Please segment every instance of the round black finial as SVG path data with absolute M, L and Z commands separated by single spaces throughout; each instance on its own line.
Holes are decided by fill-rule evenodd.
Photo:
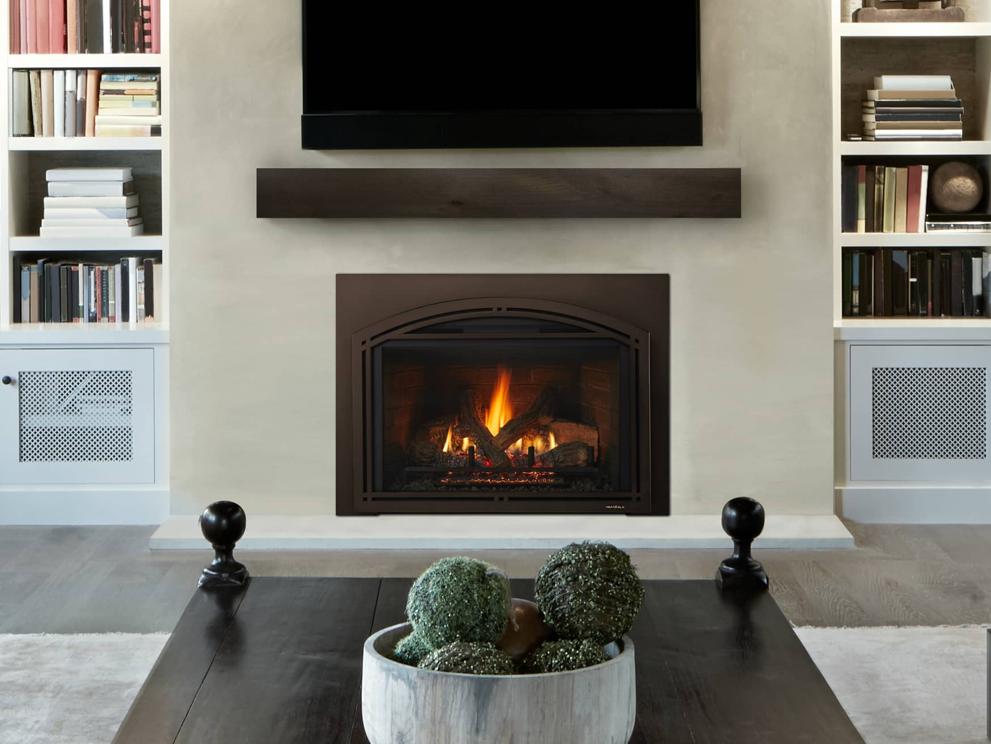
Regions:
M 730 500 L 723 508 L 722 517 L 722 525 L 725 532 L 732 538 L 734 545 L 734 554 L 722 562 L 716 575 L 717 584 L 724 590 L 735 590 L 762 591 L 767 589 L 769 585 L 768 577 L 761 564 L 751 557 L 751 544 L 763 531 L 765 519 L 764 507 L 758 502 L 746 497 L 738 497 Z
M 214 548 L 215 556 L 211 564 L 203 569 L 198 583 L 199 587 L 230 586 L 243 586 L 249 578 L 247 567 L 233 559 L 233 551 L 237 541 L 243 536 L 246 528 L 246 516 L 244 510 L 238 504 L 228 501 L 219 501 L 209 505 L 201 515 L 199 520 L 202 533 Z

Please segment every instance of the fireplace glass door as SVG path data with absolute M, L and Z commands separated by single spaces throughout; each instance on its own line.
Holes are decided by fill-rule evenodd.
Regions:
M 472 317 L 426 326 L 374 345 L 366 372 L 371 394 L 368 409 L 372 488 L 377 493 L 411 494 L 433 493 L 485 498 L 524 491 L 538 497 L 554 498 L 554 494 L 588 495 L 635 491 L 637 474 L 636 365 L 630 343 L 596 329 L 537 317 Z

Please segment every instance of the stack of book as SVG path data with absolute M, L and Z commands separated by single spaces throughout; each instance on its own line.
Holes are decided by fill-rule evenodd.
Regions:
M 978 249 L 875 249 L 844 249 L 842 268 L 842 308 L 844 317 L 991 317 L 991 253 Z
M 863 119 L 864 139 L 872 141 L 943 140 L 963 140 L 963 103 L 957 96 L 951 77 L 946 75 L 886 75 L 874 78 L 875 88 L 867 91 L 867 99 L 863 105 Z
M 159 84 L 159 73 L 135 72 L 104 73 L 99 70 L 32 69 L 12 71 L 12 136 L 56 137 L 131 136 L 161 136 L 161 126 Z
M 84 262 L 44 259 L 25 264 L 21 258 L 15 258 L 14 272 L 15 282 L 19 281 L 19 302 L 14 303 L 14 323 L 136 323 L 154 320 L 161 305 L 162 274 L 161 265 L 153 259 L 131 256 L 112 262 Z
M 917 233 L 926 232 L 929 171 L 929 165 L 894 166 L 866 165 L 844 165 L 842 176 L 842 228 L 844 232 L 871 233 L 876 232 Z
M 83 168 L 51 169 L 46 172 L 48 195 L 44 200 L 44 214 L 40 231 L 41 237 L 69 238 L 107 238 L 136 236 L 143 234 L 143 222 L 138 213 L 139 199 L 130 167 L 118 168 Z
M 77 53 L 160 53 L 161 23 L 160 0 L 9 0 L 11 54 Z
M 161 122 L 159 92 L 159 73 L 122 72 L 118 73 L 104 73 L 100 78 L 98 111 L 95 120 L 95 136 L 127 137 L 138 136 L 161 136 Z

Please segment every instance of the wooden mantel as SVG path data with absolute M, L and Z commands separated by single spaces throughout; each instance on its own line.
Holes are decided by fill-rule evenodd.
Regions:
M 741 214 L 741 170 L 737 168 L 703 168 L 681 169 L 657 168 L 549 168 L 545 169 L 405 168 L 316 168 L 308 169 L 257 169 L 257 218 L 739 218 Z

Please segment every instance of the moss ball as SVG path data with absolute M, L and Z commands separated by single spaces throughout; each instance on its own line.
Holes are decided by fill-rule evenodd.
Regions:
M 495 643 L 502 636 L 508 621 L 510 609 L 510 587 L 506 575 L 487 562 L 465 557 L 452 557 L 439 560 L 427 569 L 414 583 L 408 595 L 407 614 L 417 634 L 432 648 L 437 649 L 455 641 Z
M 422 659 L 432 651 L 431 647 L 417 634 L 414 631 L 402 639 L 395 647 L 393 651 L 393 659 L 398 662 L 412 666 L 417 666 Z
M 630 629 L 643 602 L 644 589 L 628 555 L 609 543 L 572 543 L 551 555 L 538 573 L 535 584 L 535 592 L 537 603 L 547 622 L 562 639 L 589 639 L 601 645 L 617 640 Z
M 562 640 L 543 643 L 523 660 L 521 668 L 525 674 L 562 672 L 580 669 L 605 662 L 609 659 L 602 646 L 590 640 Z
M 434 671 L 481 675 L 509 675 L 514 673 L 512 658 L 491 643 L 454 642 L 431 652 L 418 664 L 420 668 Z

